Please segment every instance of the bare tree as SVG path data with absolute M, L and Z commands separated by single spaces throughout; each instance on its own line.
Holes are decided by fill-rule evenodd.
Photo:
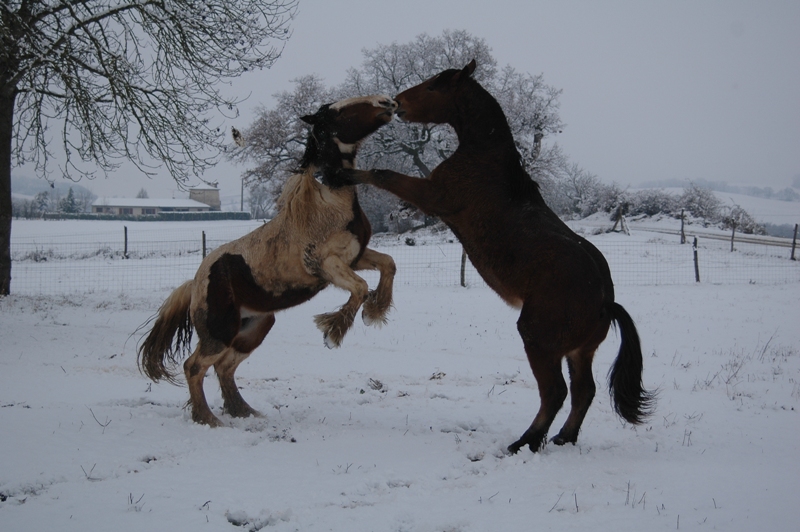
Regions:
M 269 186 L 269 182 L 265 183 L 261 183 L 255 182 L 249 189 L 248 203 L 250 208 L 250 212 L 254 219 L 258 219 L 271 218 L 275 209 L 275 193 Z
M 80 212 L 91 212 L 92 203 L 97 199 L 97 196 L 87 189 L 81 188 L 76 194 L 76 200 L 78 201 L 80 208 Z
M 0 227 L 0 295 L 9 293 L 11 212 L 10 171 L 12 164 L 32 163 L 40 176 L 47 176 L 54 157 L 49 137 L 55 132 L 65 153 L 56 166 L 63 177 L 74 178 L 115 169 L 125 160 L 131 160 L 142 172 L 151 173 L 162 164 L 180 184 L 216 162 L 224 145 L 224 134 L 211 118 L 218 110 L 235 114 L 236 102 L 220 93 L 220 83 L 254 69 L 269 67 L 280 55 L 298 0 L 193 1 L 189 0 L 4 0 L 0 6 Z

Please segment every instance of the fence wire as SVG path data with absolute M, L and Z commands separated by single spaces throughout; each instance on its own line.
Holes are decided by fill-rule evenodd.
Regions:
M 207 229 L 137 229 L 127 233 L 127 244 L 121 231 L 38 237 L 12 238 L 12 293 L 30 295 L 52 295 L 88 292 L 106 292 L 129 293 L 170 290 L 194 276 L 203 256 L 203 232 L 207 252 L 252 230 L 256 223 L 216 227 L 211 223 Z M 695 284 L 695 268 L 692 246 L 657 239 L 649 242 L 612 240 L 593 238 L 593 242 L 607 258 L 616 286 Z M 724 284 L 775 284 L 800 282 L 800 262 L 788 260 L 789 251 L 785 248 L 759 244 L 738 244 L 732 253 L 728 242 L 701 239 L 698 248 L 698 266 L 701 283 Z M 393 257 L 398 268 L 395 284 L 400 285 L 427 286 L 456 286 L 462 283 L 462 246 L 457 243 L 423 243 L 415 245 L 378 245 L 370 246 Z M 486 286 L 468 259 L 464 272 L 464 285 L 469 286 Z M 364 278 L 374 287 L 378 274 L 364 271 Z

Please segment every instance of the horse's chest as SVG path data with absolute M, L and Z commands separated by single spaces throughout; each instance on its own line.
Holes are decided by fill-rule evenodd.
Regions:
M 324 241 L 308 243 L 303 250 L 302 259 L 304 270 L 312 275 L 325 278 L 324 271 L 329 260 L 334 258 L 343 263 L 351 266 L 356 262 L 363 252 L 363 248 L 355 236 L 347 231 L 339 231 L 332 234 Z

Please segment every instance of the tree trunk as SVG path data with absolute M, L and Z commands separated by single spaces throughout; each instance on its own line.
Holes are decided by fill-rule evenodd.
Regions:
M 0 94 L 0 296 L 8 295 L 10 291 L 11 271 L 11 257 L 10 253 L 12 210 L 11 185 L 11 160 L 13 125 L 13 116 L 15 100 L 15 93 L 10 95 Z

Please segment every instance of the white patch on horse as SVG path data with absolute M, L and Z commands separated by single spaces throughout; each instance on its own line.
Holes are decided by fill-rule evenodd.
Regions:
M 357 97 L 345 99 L 331 104 L 330 108 L 336 110 L 355 104 L 362 103 L 369 103 L 376 107 L 390 108 L 395 109 L 397 105 L 388 95 L 373 95 L 371 96 Z
M 251 328 L 254 323 L 258 322 L 262 318 L 267 315 L 267 313 L 248 310 L 246 307 L 240 307 L 240 318 L 242 326 L 239 332 L 243 332 Z
M 359 144 L 349 144 L 341 142 L 336 136 L 333 139 L 339 149 L 340 153 L 346 154 L 350 154 L 355 152 Z

